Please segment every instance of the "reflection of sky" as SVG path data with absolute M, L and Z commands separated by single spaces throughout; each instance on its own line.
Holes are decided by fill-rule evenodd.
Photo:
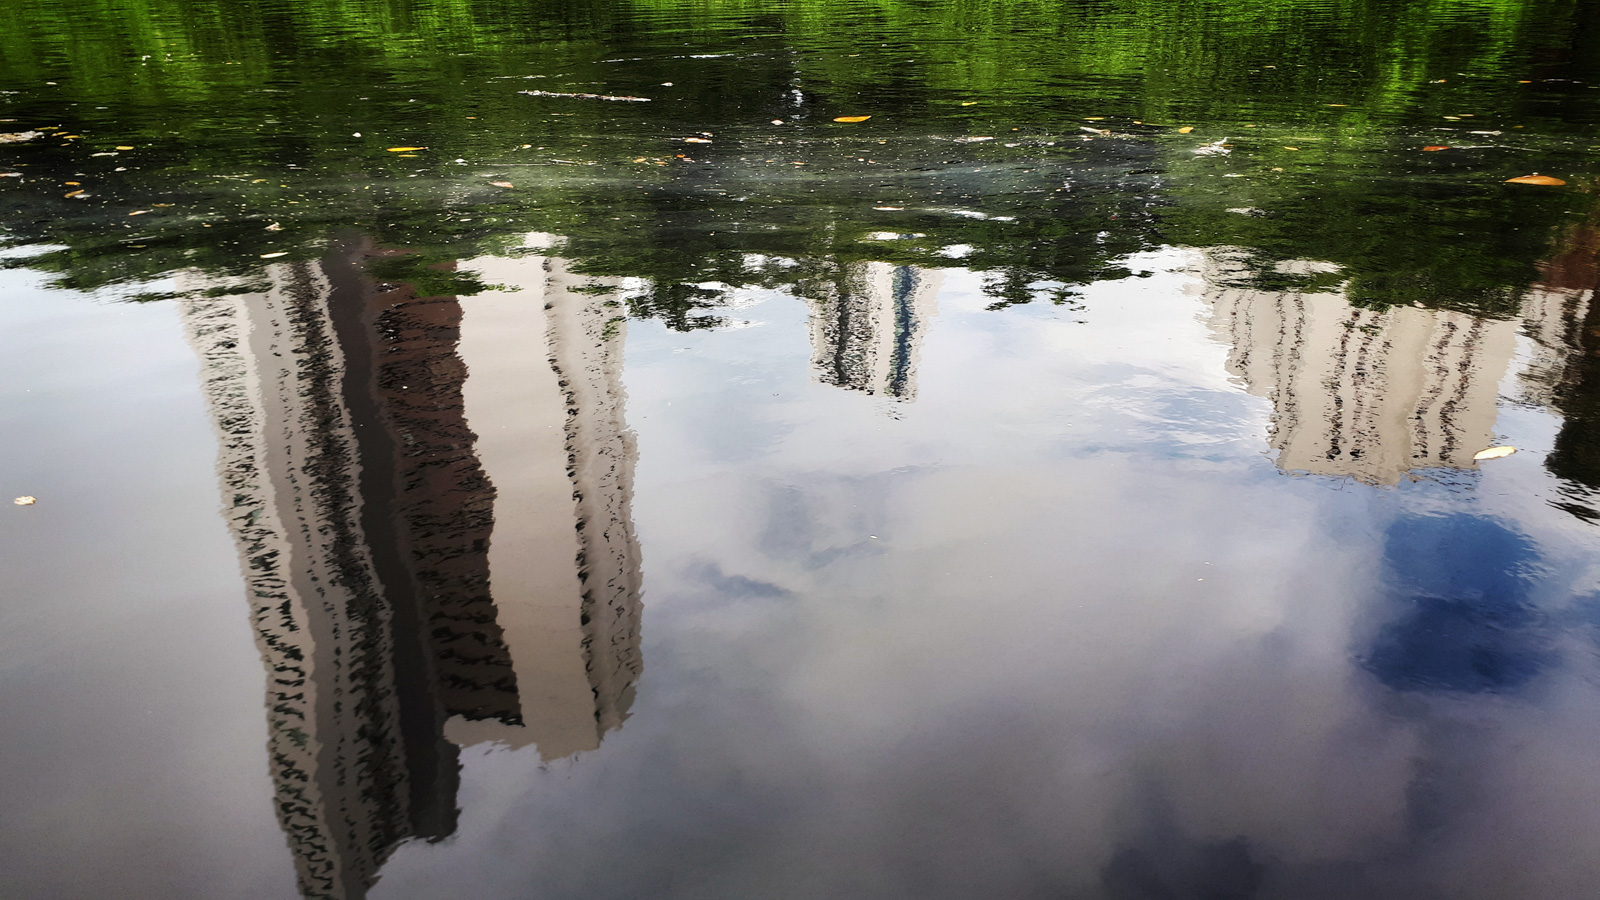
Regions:
M 543 765 L 536 751 L 465 750 L 457 835 L 399 848 L 373 897 L 675 897 L 1494 898 L 1586 897 L 1600 878 L 1592 836 L 1600 826 L 1600 678 L 1588 638 L 1597 581 L 1592 529 L 1546 505 L 1539 450 L 1554 432 L 1548 414 L 1509 406 L 1496 429 L 1526 451 L 1451 484 L 1425 482 L 1388 489 L 1280 474 L 1267 452 L 1268 403 L 1229 383 L 1220 346 L 1180 273 L 1157 276 L 1089 289 L 1084 313 L 1041 306 L 986 313 L 976 277 L 950 276 L 920 351 L 916 401 L 898 404 L 813 382 L 803 303 L 759 294 L 742 313 L 757 326 L 689 336 L 630 325 L 627 420 L 640 437 L 634 511 L 644 562 L 644 675 L 632 717 L 595 751 Z M 7 669 L 7 768 L 5 838 L 33 852 L 14 864 L 39 885 L 76 866 L 88 896 L 284 896 L 293 874 L 270 804 L 256 653 L 225 532 L 192 356 L 164 308 L 83 305 L 56 332 L 37 324 L 38 345 L 57 353 L 61 334 L 96 334 L 67 375 L 32 379 L 19 433 L 42 436 L 13 492 L 39 494 L 37 549 L 60 564 L 12 571 L 36 602 L 0 611 L 30 679 Z M 145 510 L 199 529 L 177 543 L 135 526 Z M 75 422 L 114 422 L 114 432 L 64 430 L 50 413 L 65 397 Z M 142 322 L 136 359 L 115 354 L 126 321 Z M 128 456 L 99 472 L 94 442 L 114 439 Z M 76 786 L 64 787 L 52 761 L 69 752 Z M 130 385 L 143 405 L 113 416 Z M 43 349 L 15 365 L 49 372 Z M 72 556 L 81 535 L 106 544 Z M 1173 269 L 1171 255 L 1131 267 Z M 91 558 L 116 577 L 87 578 Z M 70 504 L 53 497 L 77 479 Z
M 391 863 L 377 896 L 430 896 L 468 879 L 486 896 L 691 897 L 1560 897 L 1592 880 L 1600 861 L 1582 836 L 1600 824 L 1600 767 L 1588 760 L 1598 696 L 1553 643 L 1551 569 L 1570 570 L 1592 536 L 1505 520 L 1544 512 L 1502 492 L 1529 470 L 1506 466 L 1469 478 L 1467 490 L 1429 483 L 1387 489 L 1279 474 L 1265 451 L 1267 404 L 1227 382 L 1219 346 L 1175 274 L 1091 289 L 1085 326 L 1044 307 L 986 314 L 974 279 L 949 278 L 922 348 L 916 402 L 896 406 L 807 380 L 804 307 L 776 296 L 743 310 L 759 327 L 687 336 L 637 326 L 630 335 L 629 420 L 641 438 L 635 512 L 645 559 L 647 667 L 635 716 L 596 753 L 541 771 L 532 755 L 488 754 L 466 760 L 461 835 L 447 847 L 404 847 Z
M 1400 608 L 1395 620 L 1382 629 L 1366 664 L 1385 684 L 1402 690 L 1509 691 L 1520 687 L 1553 662 L 1544 619 L 1533 603 L 1539 557 L 1532 542 L 1491 519 L 1469 515 L 1404 517 L 1394 522 L 1387 532 L 1384 561 L 1393 602 Z

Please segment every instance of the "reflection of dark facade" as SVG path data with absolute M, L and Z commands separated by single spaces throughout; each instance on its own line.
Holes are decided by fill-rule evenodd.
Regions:
M 296 861 L 301 892 L 308 897 L 361 898 L 396 844 L 409 837 L 440 839 L 455 830 L 459 750 L 446 736 L 448 720 L 521 725 L 531 685 L 514 666 L 490 591 L 490 538 L 495 525 L 496 491 L 475 452 L 463 405 L 466 367 L 457 350 L 463 311 L 456 298 L 416 296 L 409 286 L 377 284 L 363 271 L 371 246 L 354 240 L 334 247 L 322 262 L 271 266 L 269 291 L 184 304 L 187 337 L 202 359 L 205 392 L 220 433 L 219 471 L 227 519 L 241 554 L 257 640 L 268 674 L 269 753 L 278 814 Z
M 942 276 L 939 272 L 878 262 L 851 265 L 813 306 L 811 332 L 814 368 L 822 382 L 856 391 L 906 400 L 915 397 L 915 377 L 921 344 L 930 320 L 937 310 L 936 299 Z
M 1532 293 L 1562 307 L 1561 321 L 1565 326 L 1547 340 L 1564 350 L 1558 366 L 1552 367 L 1549 400 L 1565 418 L 1546 463 L 1552 473 L 1570 482 L 1569 496 L 1562 507 L 1587 520 L 1600 522 L 1600 303 L 1595 302 L 1594 292 L 1600 288 L 1600 228 L 1590 223 L 1571 232 L 1556 253 L 1542 264 L 1540 283 Z

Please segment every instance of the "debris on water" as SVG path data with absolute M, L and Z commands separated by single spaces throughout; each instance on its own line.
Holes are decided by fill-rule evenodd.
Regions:
M 623 102 L 651 102 L 649 98 L 630 96 L 607 95 L 588 93 L 553 92 L 533 90 L 517 91 L 517 93 L 531 96 L 540 97 L 572 99 L 588 99 Z
M 288 255 L 287 251 L 279 251 L 281 252 L 276 252 L 261 254 L 259 258 L 264 259 L 270 259 L 282 257 Z
M 955 138 L 953 142 L 962 143 L 972 143 L 985 142 L 994 140 L 994 136 L 967 136 Z
M 1217 141 L 1202 146 L 1191 151 L 1196 155 L 1207 156 L 1228 155 L 1231 151 L 1226 145 L 1227 138 L 1225 137 Z
M 264 230 L 275 232 L 283 230 L 281 224 L 277 222 L 273 222 L 266 226 Z
M 14 504 L 20 506 L 25 506 L 34 505 L 37 501 L 36 497 L 28 495 L 24 495 L 14 499 Z
M 1561 186 L 1566 184 L 1565 180 L 1549 176 L 1541 175 L 1536 173 L 1531 175 L 1515 177 L 1506 180 L 1507 183 L 1549 186 Z
M 709 144 L 713 142 L 711 139 L 699 137 L 688 137 L 680 139 L 686 143 Z
M 489 183 L 493 186 L 504 188 L 514 188 L 514 183 L 507 181 L 492 181 Z
M 845 123 L 856 123 L 866 121 L 872 117 L 869 115 L 856 115 L 854 116 L 838 116 L 833 119 L 834 122 Z
M 129 216 L 134 216 L 147 214 L 150 210 L 135 210 L 128 213 Z
M 1190 133 L 1194 130 L 1194 126 L 1185 126 L 1178 129 L 1178 133 L 1182 134 L 1186 134 Z
M 120 151 L 130 151 L 136 148 L 134 146 L 126 145 L 119 145 L 114 148 L 115 150 Z
M 386 148 L 388 152 L 411 152 L 429 149 L 425 147 L 401 146 L 399 147 L 392 147 Z
M 1495 446 L 1480 451 L 1473 456 L 1474 460 L 1485 460 L 1505 457 L 1513 454 L 1518 451 L 1513 446 Z
M 0 133 L 0 144 L 7 143 L 13 143 L 30 141 L 45 136 L 43 132 L 39 131 L 24 131 L 26 132 L 4 133 Z
M 80 189 L 69 192 L 63 196 L 66 198 L 73 198 L 83 196 L 85 195 L 85 190 Z
M 1447 145 L 1429 145 L 1422 148 L 1423 152 L 1430 152 L 1441 151 L 1451 149 L 1451 147 Z

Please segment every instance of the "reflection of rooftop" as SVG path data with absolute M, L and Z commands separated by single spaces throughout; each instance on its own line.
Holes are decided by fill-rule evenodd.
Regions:
M 1475 469 L 1474 454 L 1493 442 L 1499 388 L 1516 348 L 1519 322 L 1480 318 L 1449 310 L 1402 307 L 1380 312 L 1351 306 L 1340 292 L 1279 292 L 1227 286 L 1242 274 L 1242 265 L 1224 252 L 1207 254 L 1204 291 L 1213 326 L 1230 345 L 1227 367 L 1250 392 L 1273 401 L 1272 446 L 1279 451 L 1277 464 L 1287 471 L 1352 477 L 1373 484 L 1393 484 L 1413 470 L 1429 468 Z M 1567 315 L 1568 307 L 1535 291 L 1524 302 L 1527 334 L 1566 327 L 1549 319 Z
M 336 245 L 321 262 L 270 265 L 267 291 L 183 302 L 185 333 L 202 361 L 203 388 L 219 435 L 219 474 L 227 519 L 241 557 L 257 640 L 268 677 L 269 754 L 278 812 L 306 898 L 362 898 L 396 843 L 408 837 L 441 838 L 455 830 L 458 742 L 473 734 L 538 744 L 547 758 L 593 747 L 625 714 L 640 667 L 638 648 L 638 556 L 629 515 L 633 446 L 622 419 L 619 339 L 609 336 L 605 299 L 571 291 L 579 283 L 555 260 L 524 263 L 534 295 L 475 306 L 467 319 L 455 297 L 417 297 L 409 286 L 379 285 L 364 274 L 371 244 L 355 240 Z M 483 369 L 469 381 L 459 350 Z
M 943 276 L 940 272 L 880 262 L 852 264 L 831 286 L 826 298 L 813 302 L 811 325 L 813 364 L 822 382 L 869 394 L 909 399 L 915 396 L 915 378 L 921 343 L 932 316 L 937 313 L 937 292 Z

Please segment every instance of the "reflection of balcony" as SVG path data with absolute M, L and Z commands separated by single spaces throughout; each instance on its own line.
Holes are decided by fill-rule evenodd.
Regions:
M 870 262 L 849 266 L 842 277 L 831 283 L 826 297 L 813 302 L 811 321 L 812 363 L 821 381 L 855 391 L 901 399 L 915 397 L 917 365 L 922 341 L 931 318 L 937 311 L 937 294 L 943 273 L 879 262 Z
M 1531 291 L 1524 303 L 1524 321 L 1483 319 L 1448 310 L 1401 307 L 1381 313 L 1351 306 L 1340 293 L 1275 292 L 1225 286 L 1242 274 L 1240 265 L 1223 252 L 1208 255 L 1203 278 L 1213 327 L 1230 346 L 1227 367 L 1250 392 L 1273 401 L 1272 446 L 1279 451 L 1276 463 L 1286 471 L 1351 477 L 1373 484 L 1394 484 L 1413 470 L 1431 468 L 1476 469 L 1473 454 L 1493 443 L 1499 385 L 1510 365 L 1520 330 L 1539 342 L 1545 333 L 1565 333 L 1572 305 L 1553 301 L 1547 292 Z
M 267 292 L 183 303 L 186 334 L 203 362 L 204 390 L 220 435 L 219 470 L 226 516 L 241 556 L 257 640 L 268 675 L 269 754 L 280 821 L 295 857 L 301 891 L 306 897 L 361 898 L 396 844 L 407 837 L 441 838 L 455 830 L 458 744 L 493 737 L 518 745 L 535 741 L 546 758 L 597 746 L 602 732 L 620 723 L 640 669 L 638 650 L 638 557 L 629 516 L 633 446 L 622 418 L 619 339 L 607 336 L 605 299 L 570 291 L 577 283 L 555 260 L 525 262 L 526 291 L 476 305 L 373 282 L 363 269 L 374 248 L 354 240 L 334 247 L 320 263 L 270 266 Z

